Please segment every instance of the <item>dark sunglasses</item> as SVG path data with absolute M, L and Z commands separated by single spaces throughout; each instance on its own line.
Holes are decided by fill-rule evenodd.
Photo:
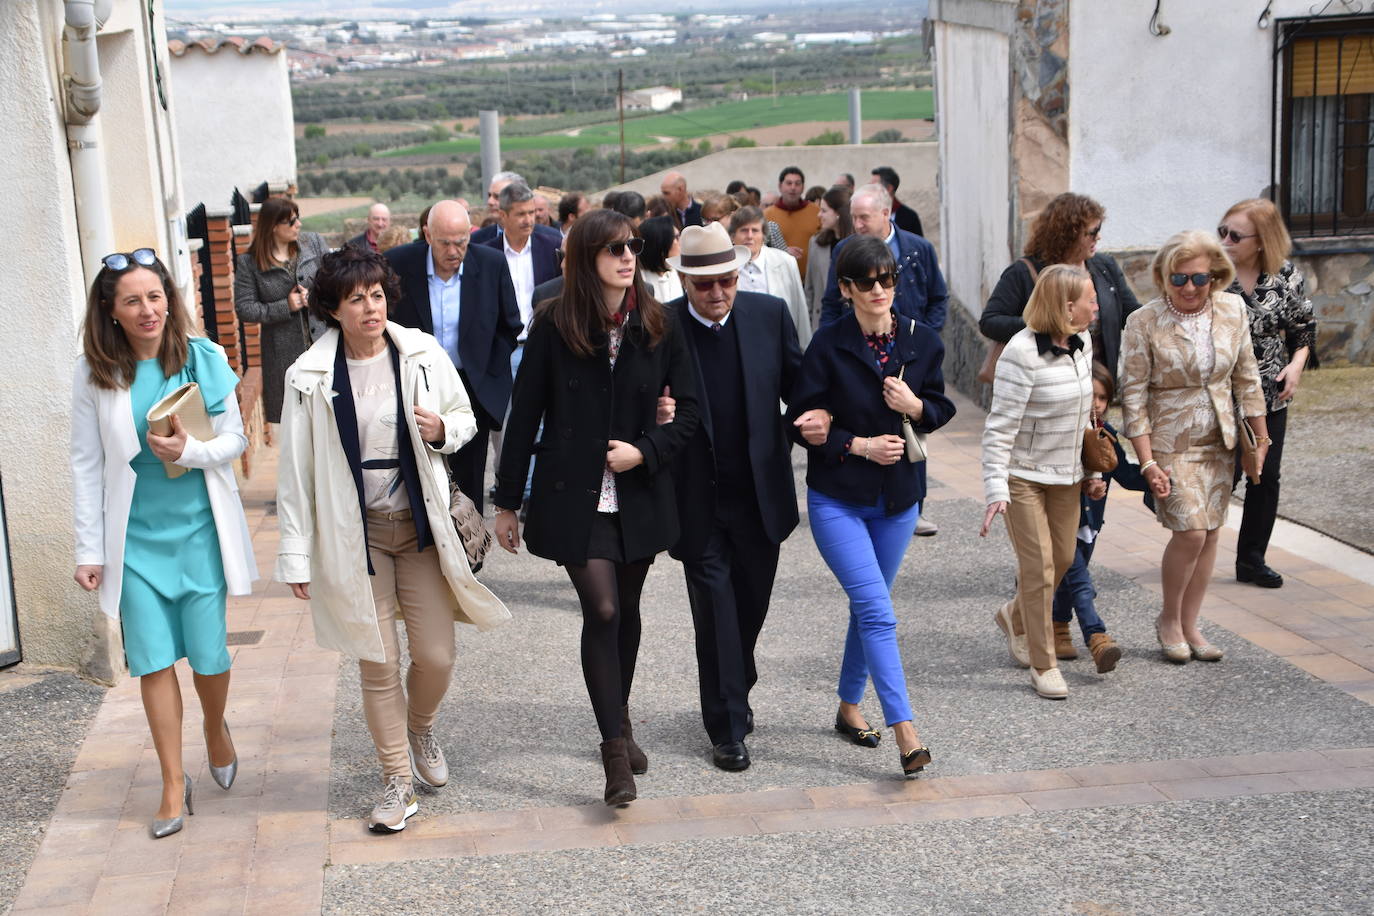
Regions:
M 101 260 L 105 268 L 117 272 L 125 270 L 134 264 L 146 267 L 153 267 L 157 262 L 157 256 L 153 249 L 144 247 L 137 249 L 129 253 L 113 253 L 105 256 Z
M 602 246 L 614 257 L 619 258 L 623 256 L 627 247 L 633 255 L 638 256 L 642 252 L 644 245 L 644 239 L 639 237 L 634 237 L 627 240 L 613 242 Z
M 1177 288 L 1181 288 L 1191 281 L 1194 286 L 1199 289 L 1209 285 L 1212 278 L 1209 273 L 1197 273 L 1193 274 L 1175 273 L 1169 274 L 1169 281 L 1172 286 Z
M 714 286 L 719 285 L 724 291 L 735 287 L 738 281 L 738 274 L 732 274 L 728 276 L 701 279 L 693 277 L 689 280 L 696 290 L 703 292 L 711 290 Z
M 885 289 L 890 289 L 894 287 L 896 282 L 896 273 L 889 271 L 873 277 L 855 278 L 841 277 L 840 279 L 852 285 L 861 291 L 868 292 L 872 290 L 875 284 L 879 284 Z
M 1234 244 L 1237 244 L 1245 239 L 1258 237 L 1258 233 L 1244 235 L 1224 225 L 1222 225 L 1217 228 L 1218 235 L 1222 241 L 1228 240 Z
M 1099 224 L 1094 228 L 1085 230 L 1085 234 L 1093 238 L 1099 238 L 1103 228 L 1103 224 Z

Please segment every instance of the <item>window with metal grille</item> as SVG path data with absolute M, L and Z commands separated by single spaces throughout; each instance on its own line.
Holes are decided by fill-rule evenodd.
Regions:
M 1374 233 L 1374 73 L 1374 15 L 1281 21 L 1276 32 L 1276 105 L 1281 121 L 1278 172 L 1274 177 L 1281 207 L 1293 234 L 1301 236 L 1332 236 Z

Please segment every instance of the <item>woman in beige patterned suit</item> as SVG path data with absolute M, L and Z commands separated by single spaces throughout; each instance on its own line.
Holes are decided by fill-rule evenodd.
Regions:
M 1259 465 L 1268 449 L 1265 405 L 1250 337 L 1247 311 L 1240 297 L 1224 291 L 1234 278 L 1234 268 L 1213 234 L 1189 230 L 1173 236 L 1160 248 L 1151 265 L 1154 283 L 1165 294 L 1130 315 L 1123 334 L 1120 375 L 1125 429 L 1141 462 L 1141 470 L 1155 495 L 1157 519 L 1173 533 L 1162 558 L 1163 611 L 1157 622 L 1157 635 L 1165 658 L 1180 664 L 1195 658 L 1214 662 L 1222 657 L 1221 650 L 1207 642 L 1198 627 L 1199 610 L 1213 571 L 1218 533 L 1225 520 L 1238 441 L 1237 415 L 1243 416 L 1259 442 Z

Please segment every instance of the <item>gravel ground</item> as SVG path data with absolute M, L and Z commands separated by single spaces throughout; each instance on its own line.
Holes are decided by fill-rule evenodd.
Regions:
M 1374 554 L 1374 490 L 1367 485 L 1374 476 L 1374 402 L 1369 397 L 1374 388 L 1374 368 L 1323 369 L 1306 373 L 1290 410 L 1282 467 L 1283 487 L 1279 515 L 1322 532 Z
M 1225 631 L 1211 633 L 1228 654 L 1222 664 L 1174 667 L 1159 660 L 1152 629 L 1159 602 L 1151 593 L 1106 570 L 1098 569 L 1099 609 L 1126 652 L 1117 672 L 1099 677 L 1086 654 L 1065 668 L 1072 695 L 1064 704 L 1035 697 L 1025 672 L 1012 664 L 990 616 L 1012 590 L 1012 553 L 1002 528 L 984 542 L 975 536 L 982 508 L 971 500 L 934 498 L 927 507 L 942 528 L 938 538 L 914 540 L 896 587 L 900 640 L 918 726 L 934 753 L 933 775 L 955 775 L 1234 753 L 1374 744 L 1374 709 Z M 643 639 L 632 706 L 638 738 L 650 757 L 650 771 L 637 780 L 641 798 L 840 784 L 897 777 L 898 764 L 890 731 L 879 750 L 858 749 L 833 733 L 836 679 L 847 617 L 841 591 L 823 564 L 804 525 L 785 543 L 773 605 L 758 651 L 761 680 L 752 697 L 758 725 L 748 742 L 755 765 L 745 773 L 727 774 L 713 768 L 699 716 L 691 622 L 679 565 L 663 556 L 655 565 L 645 590 Z M 578 662 L 580 615 L 572 589 L 560 569 L 540 559 L 498 553 L 484 577 L 517 615 L 513 623 L 485 636 L 460 626 L 458 670 L 437 724 L 453 774 L 447 787 L 421 795 L 421 815 L 599 802 L 603 786 L 596 733 Z M 331 774 L 330 815 L 348 818 L 364 816 L 377 792 L 378 766 L 361 714 L 355 667 L 345 664 L 340 682 Z M 871 691 L 864 708 L 874 723 L 882 719 Z
M 67 780 L 70 767 L 105 694 L 105 689 L 66 673 L 32 673 L 19 668 L 0 672 L 0 747 L 5 748 L 0 763 L 0 827 L 0 912 L 6 912 L 17 896 Z
M 341 866 L 326 870 L 324 914 L 351 914 L 385 900 L 387 911 L 417 914 L 462 913 L 841 913 L 864 912 L 1001 914 L 1251 914 L 1270 911 L 1288 914 L 1368 913 L 1374 884 L 1369 864 L 1374 858 L 1374 790 L 1078 810 L 1046 814 L 614 848 L 368 866 Z

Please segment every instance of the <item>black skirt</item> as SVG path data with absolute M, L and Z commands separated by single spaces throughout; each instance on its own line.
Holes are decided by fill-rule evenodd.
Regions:
M 625 563 L 625 556 L 621 526 L 618 512 L 595 512 L 590 531 L 587 550 L 588 559 L 599 558 L 609 560 L 616 563 Z

